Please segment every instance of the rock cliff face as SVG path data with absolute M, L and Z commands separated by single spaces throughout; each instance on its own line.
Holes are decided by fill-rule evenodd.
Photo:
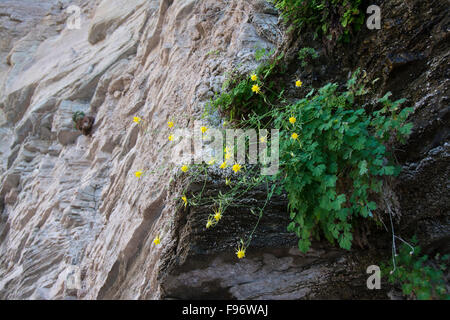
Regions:
M 238 262 L 233 251 L 238 239 L 250 231 L 255 222 L 253 216 L 239 207 L 233 208 L 218 227 L 206 234 L 203 225 L 212 208 L 204 207 L 184 208 L 180 199 L 185 184 L 177 168 L 167 166 L 171 158 L 167 122 L 175 120 L 177 127 L 191 128 L 202 113 L 204 104 L 221 90 L 225 73 L 235 69 L 243 75 L 258 66 L 253 56 L 257 48 L 284 50 L 289 60 L 299 47 L 310 46 L 321 47 L 319 42 L 287 37 L 276 11 L 264 0 L 123 0 L 31 1 L 19 0 L 0 3 L 0 261 L 0 299 L 147 299 L 194 298 L 269 299 L 354 298 L 388 298 L 389 285 L 383 284 L 382 290 L 372 291 L 366 288 L 366 268 L 390 257 L 390 234 L 383 230 L 372 230 L 365 248 L 346 252 L 324 242 L 315 244 L 309 253 L 301 254 L 296 247 L 296 239 L 286 231 L 288 218 L 285 198 L 281 196 L 271 201 L 257 231 L 246 259 Z M 331 81 L 344 82 L 349 72 L 360 66 L 370 79 L 381 78 L 372 98 L 392 90 L 396 98 L 406 97 L 415 110 L 411 118 L 415 126 L 411 138 L 397 155 L 405 169 L 391 189 L 397 199 L 397 232 L 410 235 L 415 231 L 429 252 L 448 250 L 449 228 L 449 178 L 448 35 L 449 17 L 447 1 L 376 1 L 382 7 L 383 29 L 379 31 L 362 30 L 348 46 L 339 46 L 303 71 L 293 58 L 286 78 L 300 77 L 315 86 Z M 73 127 L 72 114 L 82 112 L 95 118 L 92 134 L 85 136 Z M 225 187 L 225 177 L 213 171 L 205 185 L 209 193 L 216 194 Z M 66 24 L 72 15 L 66 10 L 71 4 L 80 7 L 80 29 L 69 29 Z M 259 207 L 264 200 L 261 190 L 255 190 L 244 200 Z M 144 119 L 142 127 L 132 122 L 135 115 Z M 133 173 L 139 169 L 148 173 L 138 180 Z M 190 192 L 203 187 L 203 181 L 191 185 Z M 160 234 L 161 246 L 153 246 L 153 238 Z

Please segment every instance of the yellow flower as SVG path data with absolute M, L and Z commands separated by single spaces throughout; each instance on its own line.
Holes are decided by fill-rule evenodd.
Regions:
M 174 122 L 173 121 L 169 121 L 168 123 L 168 127 L 171 128 L 174 126 Z
M 170 135 L 168 138 L 169 141 L 173 141 L 173 135 Z
M 207 127 L 203 126 L 201 127 L 201 131 L 203 134 L 207 132 L 206 131 L 209 129 Z
M 238 164 L 234 164 L 232 168 L 235 173 L 239 172 L 241 170 L 241 166 Z
M 294 133 L 293 133 L 291 137 L 291 138 L 295 140 L 298 139 L 298 134 Z
M 231 158 L 231 155 L 228 153 L 225 154 L 225 159 L 227 160 Z
M 261 143 L 265 143 L 266 142 L 266 138 L 264 137 L 260 137 L 260 141 Z
M 208 220 L 206 224 L 206 227 L 207 229 L 214 225 L 214 222 L 211 217 L 209 218 L 208 219 Z
M 260 93 L 260 88 L 257 84 L 253 85 L 252 90 L 252 91 L 256 93 Z
M 187 197 L 185 196 L 183 196 L 180 198 L 184 201 L 185 205 L 184 205 L 186 208 L 187 204 Z
M 256 81 L 258 79 L 256 74 L 252 74 L 251 76 L 251 80 L 254 81 Z
M 134 122 L 139 124 L 142 120 L 140 117 L 134 117 L 134 121 L 133 119 Z
M 187 172 L 188 170 L 188 166 L 184 165 L 181 167 L 181 169 L 183 172 Z
M 225 169 L 227 166 L 227 162 L 226 161 L 224 162 L 220 165 L 220 169 Z
M 208 162 L 208 165 L 214 165 L 216 160 L 213 158 Z
M 136 171 L 135 174 L 136 177 L 139 178 L 142 176 L 143 172 L 144 171 Z
M 243 244 L 242 246 L 238 246 L 237 251 L 236 249 L 236 254 L 239 259 L 241 259 L 245 257 L 246 249 Z
M 216 211 L 215 212 L 214 219 L 218 222 L 222 217 L 222 213 L 221 215 L 220 209 Z
M 297 80 L 295 84 L 297 88 L 298 87 L 301 87 L 303 83 L 301 82 L 303 81 Z
M 160 239 L 159 234 L 158 237 L 157 235 L 153 241 L 156 246 L 160 244 Z
M 290 116 L 289 121 L 291 124 L 295 124 L 296 120 L 296 118 L 295 117 L 291 117 Z

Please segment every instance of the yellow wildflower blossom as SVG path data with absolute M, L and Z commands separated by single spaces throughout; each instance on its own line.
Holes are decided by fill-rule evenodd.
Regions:
M 227 162 L 226 161 L 224 162 L 220 165 L 220 169 L 225 169 L 227 166 Z
M 235 173 L 239 172 L 241 170 L 241 166 L 238 164 L 234 164 L 232 168 Z
M 298 139 L 298 134 L 294 133 L 293 133 L 291 137 L 291 138 L 295 140 Z
M 301 82 L 303 81 L 297 80 L 295 84 L 297 88 L 298 87 L 301 87 L 303 83 Z
M 170 135 L 168 138 L 169 141 L 173 141 L 173 135 Z
M 252 91 L 256 93 L 260 93 L 260 88 L 257 84 L 253 85 L 252 90 Z
M 291 124 L 295 124 L 296 120 L 296 118 L 295 117 L 291 117 L 290 116 L 289 121 Z
M 184 205 L 186 208 L 187 204 L 187 197 L 186 196 L 182 196 L 181 198 L 184 202 Z
M 173 121 L 169 121 L 168 123 L 168 127 L 171 128 L 174 126 L 174 122 Z
M 188 170 L 188 166 L 184 165 L 181 167 L 181 169 L 183 172 L 187 172 Z
M 261 143 L 265 143 L 266 141 L 266 137 L 260 137 L 260 139 L 259 139 Z
M 134 117 L 134 121 L 133 119 L 134 122 L 139 124 L 142 120 L 140 117 Z
M 251 76 L 251 80 L 254 81 L 256 81 L 258 78 L 256 74 L 252 74 Z
M 203 126 L 201 127 L 201 131 L 203 134 L 207 132 L 206 131 L 209 129 L 207 127 Z
M 160 236 L 158 236 L 160 235 L 156 236 L 154 240 L 153 241 L 153 242 L 156 246 L 160 244 Z

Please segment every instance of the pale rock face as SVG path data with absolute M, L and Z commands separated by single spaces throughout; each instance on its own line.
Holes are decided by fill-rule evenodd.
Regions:
M 165 168 L 171 155 L 167 146 L 167 121 L 174 119 L 179 127 L 192 125 L 192 120 L 201 115 L 203 105 L 221 88 L 224 72 L 238 65 L 242 73 L 250 71 L 256 66 L 253 55 L 257 47 L 275 48 L 281 37 L 273 10 L 261 1 L 181 1 L 105 0 L 101 1 L 8 1 L 0 3 L 1 60 L 0 133 L 1 185 L 0 194 L 0 299 L 32 299 L 161 298 L 158 270 L 161 248 L 152 246 L 152 238 L 159 232 L 164 246 L 171 242 L 169 230 L 175 214 L 175 194 L 168 191 L 169 180 L 178 170 Z M 96 118 L 91 136 L 83 136 L 73 128 L 71 118 L 74 111 L 82 111 Z M 71 3 L 81 7 L 81 29 L 66 29 L 67 8 Z M 151 132 L 146 134 L 132 120 L 136 114 L 144 118 Z M 138 170 L 157 171 L 143 179 L 137 179 L 133 173 Z

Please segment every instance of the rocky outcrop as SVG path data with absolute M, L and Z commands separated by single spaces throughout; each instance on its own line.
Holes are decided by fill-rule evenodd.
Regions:
M 174 121 L 179 128 L 193 128 L 195 119 L 201 118 L 204 105 L 221 89 L 226 73 L 234 69 L 243 74 L 252 71 L 258 65 L 253 56 L 258 48 L 285 50 L 290 61 L 286 82 L 298 77 L 315 86 L 331 81 L 344 82 L 349 72 L 361 66 L 370 80 L 380 78 L 373 90 L 373 99 L 391 89 L 396 97 L 407 97 L 409 106 L 414 106 L 414 131 L 406 146 L 396 153 L 405 170 L 392 187 L 397 199 L 398 232 L 408 235 L 415 231 L 431 252 L 448 247 L 449 224 L 448 149 L 448 45 L 448 9 L 444 1 L 378 1 L 383 13 L 383 30 L 377 31 L 361 30 L 351 44 L 336 47 L 331 55 L 324 54 L 310 67 L 302 70 L 292 57 L 300 47 L 313 46 L 320 50 L 323 45 L 307 38 L 286 37 L 276 11 L 264 0 L 146 1 L 78 0 L 70 1 L 19 1 L 0 5 L 0 177 L 0 299 L 138 299 L 205 298 L 256 299 L 386 298 L 390 287 L 385 284 L 380 292 L 366 289 L 366 268 L 390 256 L 390 235 L 383 229 L 371 229 L 364 248 L 355 247 L 351 253 L 318 241 L 306 255 L 297 251 L 295 238 L 287 232 L 286 201 L 282 195 L 271 201 L 255 233 L 246 258 L 238 261 L 233 253 L 239 238 L 248 235 L 255 223 L 254 215 L 238 206 L 229 210 L 222 223 L 211 231 L 203 227 L 212 208 L 205 206 L 184 208 L 180 196 L 187 182 L 171 162 L 168 121 Z M 72 116 L 77 110 L 96 119 L 90 134 L 85 136 L 73 126 Z M 226 188 L 225 177 L 213 170 L 207 182 L 207 191 L 213 195 Z M 80 6 L 81 29 L 69 29 L 66 25 L 69 4 Z M 257 189 L 242 201 L 261 208 L 264 189 Z M 203 181 L 191 184 L 190 193 L 203 186 Z M 161 246 L 153 246 L 155 235 L 161 236 Z M 143 118 L 141 125 L 132 122 L 134 115 Z M 139 179 L 133 173 L 140 170 L 146 175 Z

